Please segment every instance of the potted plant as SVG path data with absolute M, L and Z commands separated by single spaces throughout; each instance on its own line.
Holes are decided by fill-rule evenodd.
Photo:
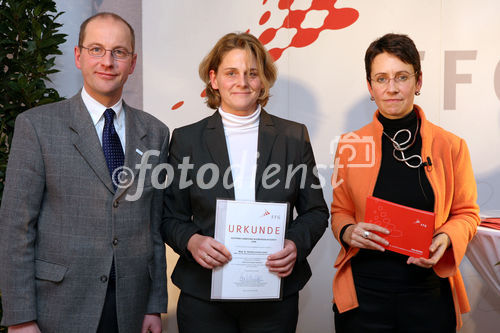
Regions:
M 0 0 L 0 67 L 0 128 L 0 203 L 3 194 L 5 175 L 9 151 L 13 136 L 15 120 L 18 114 L 30 108 L 40 105 L 55 102 L 63 99 L 55 89 L 46 87 L 50 74 L 58 72 L 55 68 L 55 55 L 61 54 L 59 47 L 65 41 L 66 34 L 57 32 L 62 25 L 55 20 L 64 12 L 57 12 L 55 0 Z M 0 332 L 7 332 L 6 328 L 0 328 Z M 2 316 L 1 303 L 0 305 L 0 320 Z

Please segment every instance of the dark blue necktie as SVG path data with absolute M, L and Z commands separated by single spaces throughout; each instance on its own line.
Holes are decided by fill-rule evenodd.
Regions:
M 124 155 L 121 143 L 118 135 L 115 129 L 113 120 L 114 120 L 115 111 L 111 109 L 106 109 L 104 113 L 105 122 L 102 137 L 102 145 L 104 154 L 106 161 L 111 177 L 113 177 L 113 171 L 118 168 L 122 167 L 124 164 Z M 114 281 L 116 276 L 115 271 L 114 257 L 113 259 L 109 277 L 110 281 Z M 113 181 L 113 186 L 116 192 L 117 185 L 115 184 L 119 184 L 118 179 L 118 172 L 116 172 Z
M 106 161 L 111 177 L 113 177 L 113 171 L 123 166 L 124 164 L 124 154 L 120 140 L 114 126 L 113 121 L 115 113 L 112 109 L 106 109 L 104 113 L 105 122 L 102 137 L 102 145 L 104 154 Z M 114 176 L 113 182 L 113 186 L 116 191 L 116 187 L 117 188 L 116 184 L 119 184 L 118 180 L 118 176 L 119 172 L 116 172 Z

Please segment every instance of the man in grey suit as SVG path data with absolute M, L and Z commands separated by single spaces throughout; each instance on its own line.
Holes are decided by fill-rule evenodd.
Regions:
M 165 246 L 159 233 L 162 199 L 161 178 L 154 168 L 167 160 L 169 130 L 163 123 L 149 114 L 126 105 L 122 98 L 123 87 L 129 75 L 133 73 L 137 57 L 134 51 L 134 32 L 128 23 L 116 14 L 100 13 L 85 21 L 81 26 L 79 44 L 75 49 L 75 64 L 81 70 L 84 82 L 82 91 L 68 100 L 31 109 L 18 116 L 10 155 L 0 216 L 0 285 L 4 311 L 2 324 L 9 326 L 9 332 L 161 332 L 160 313 L 166 312 L 167 302 Z

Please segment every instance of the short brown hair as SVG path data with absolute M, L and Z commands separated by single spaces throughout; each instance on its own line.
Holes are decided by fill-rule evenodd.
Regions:
M 221 104 L 221 96 L 218 90 L 213 89 L 210 82 L 210 70 L 217 72 L 218 68 L 221 63 L 224 56 L 230 51 L 234 49 L 243 49 L 255 56 L 257 64 L 259 77 L 261 80 L 263 88 L 257 101 L 261 106 L 266 106 L 270 96 L 269 92 L 277 77 L 277 69 L 271 56 L 259 40 L 254 36 L 248 33 L 228 33 L 219 40 L 208 54 L 202 61 L 199 66 L 199 76 L 206 86 L 206 102 L 209 107 L 216 110 Z
M 81 24 L 80 28 L 78 46 L 82 48 L 85 35 L 85 31 L 88 24 L 92 21 L 98 18 L 112 18 L 118 21 L 122 22 L 129 28 L 130 32 L 131 39 L 132 53 L 134 53 L 135 47 L 135 33 L 132 27 L 127 21 L 117 14 L 110 12 L 100 12 L 88 18 Z
M 385 52 L 397 57 L 404 63 L 412 65 L 416 73 L 415 77 L 418 78 L 421 72 L 421 66 L 419 53 L 413 41 L 407 35 L 401 34 L 388 33 L 372 42 L 366 51 L 365 56 L 365 63 L 366 77 L 369 82 L 371 82 L 371 68 L 374 58 L 378 55 Z

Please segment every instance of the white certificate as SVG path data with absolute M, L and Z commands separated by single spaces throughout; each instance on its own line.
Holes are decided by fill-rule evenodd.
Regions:
M 271 203 L 225 200 L 218 199 L 216 208 L 215 239 L 223 244 L 231 252 L 232 260 L 223 266 L 212 269 L 211 299 L 238 300 L 281 299 L 281 279 L 275 273 L 271 273 L 265 265 L 268 256 L 283 249 L 285 231 L 288 213 L 288 203 Z

